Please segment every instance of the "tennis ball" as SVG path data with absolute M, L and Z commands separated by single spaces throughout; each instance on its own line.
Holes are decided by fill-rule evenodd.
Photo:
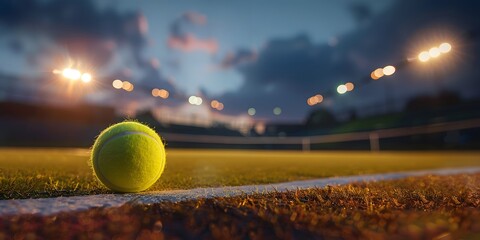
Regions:
M 145 190 L 154 184 L 160 177 L 165 167 L 166 157 L 164 145 L 158 134 L 152 129 L 147 126 L 137 122 L 130 121 L 126 121 L 111 126 L 104 130 L 97 138 L 94 143 L 91 155 L 91 163 L 95 174 L 99 181 L 111 190 L 119 192 L 137 192 Z

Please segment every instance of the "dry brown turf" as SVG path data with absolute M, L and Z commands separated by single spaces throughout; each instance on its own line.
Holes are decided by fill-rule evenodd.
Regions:
M 270 239 L 274 238 L 287 239 L 460 239 L 480 239 L 480 174 L 472 175 L 440 176 L 420 177 L 372 183 L 363 183 L 283 193 L 262 194 L 227 198 L 204 199 L 175 203 L 168 202 L 145 206 L 128 205 L 117 208 L 105 209 L 100 208 L 78 213 L 63 213 L 47 217 L 32 215 L 0 216 L 0 239 L 8 239 L 12 237 L 16 239 L 72 239 L 136 239 Z

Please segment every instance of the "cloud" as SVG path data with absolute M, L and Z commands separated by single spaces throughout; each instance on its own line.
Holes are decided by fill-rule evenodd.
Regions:
M 371 82 L 368 78 L 370 72 L 376 68 L 401 61 L 411 54 L 414 58 L 420 49 L 445 41 L 457 39 L 459 43 L 466 40 L 460 40 L 463 33 L 472 29 L 479 29 L 480 21 L 474 7 L 469 6 L 474 3 L 429 0 L 431 1 L 397 1 L 388 9 L 371 18 L 367 24 L 348 33 L 338 36 L 340 42 L 334 48 L 325 43 L 318 44 L 311 41 L 308 35 L 302 34 L 293 37 L 273 39 L 258 53 L 257 60 L 235 66 L 243 76 L 245 81 L 238 91 L 225 94 L 218 98 L 231 108 L 224 108 L 230 114 L 245 112 L 250 106 L 257 109 L 256 117 L 274 119 L 273 107 L 280 106 L 284 114 L 278 119 L 300 121 L 310 109 L 306 103 L 307 98 L 318 92 L 330 96 L 335 100 L 331 106 L 335 111 L 346 108 L 364 106 L 368 104 L 382 104 L 387 94 L 394 98 L 406 98 L 422 91 L 431 91 L 433 84 L 425 82 L 425 77 L 409 69 L 399 71 L 390 79 L 373 83 L 340 98 L 335 92 L 336 86 L 349 81 L 359 82 L 366 81 Z M 444 87 L 455 88 L 465 94 L 473 88 L 464 86 L 479 86 L 471 79 L 476 79 L 475 68 L 466 64 L 454 70 L 454 56 L 449 64 L 436 68 L 433 62 L 430 69 L 437 69 L 447 82 Z M 224 64 L 227 66 L 243 53 L 239 51 L 227 57 Z M 468 60 L 477 63 L 480 59 L 476 53 Z M 385 93 L 386 84 L 395 91 Z M 478 46 L 470 49 L 474 52 L 479 53 Z
M 168 40 L 168 46 L 171 48 L 180 50 L 186 52 L 199 51 L 203 51 L 212 54 L 216 53 L 218 49 L 218 42 L 214 39 L 200 39 L 196 37 L 192 34 L 186 34 L 181 37 L 170 36 Z
M 206 52 L 212 54 L 217 52 L 218 48 L 218 43 L 216 39 L 212 38 L 200 38 L 196 36 L 193 32 L 193 30 L 200 30 L 194 27 L 205 26 L 207 23 L 207 17 L 199 13 L 193 12 L 186 12 L 178 18 L 174 20 L 170 26 L 170 34 L 167 41 L 167 45 L 171 48 L 186 52 L 201 51 Z
M 239 66 L 240 65 L 254 61 L 257 59 L 257 54 L 255 51 L 246 49 L 241 49 L 235 52 L 229 52 L 222 60 L 220 64 L 220 67 L 225 69 Z
M 225 108 L 226 113 L 233 114 L 246 111 L 250 107 L 256 108 L 258 118 L 273 118 L 273 108 L 280 106 L 285 118 L 293 117 L 296 121 L 306 113 L 306 98 L 320 89 L 326 89 L 333 86 L 331 80 L 352 76 L 356 71 L 354 63 L 346 56 L 338 55 L 328 45 L 315 45 L 306 34 L 302 34 L 290 38 L 270 40 L 258 54 L 255 61 L 249 61 L 236 66 L 245 78 L 244 84 L 238 91 L 225 94 L 219 98 L 227 106 L 231 106 L 236 108 Z M 223 61 L 228 63 L 237 62 L 241 57 L 227 57 L 230 61 Z M 245 52 L 237 54 L 241 56 L 254 56 Z M 337 76 L 332 73 L 343 72 Z
M 174 91 L 175 86 L 162 75 L 159 59 L 145 56 L 145 50 L 148 46 L 148 21 L 142 13 L 137 11 L 119 11 L 111 7 L 100 8 L 91 0 L 74 1 L 52 0 L 48 1 L 36 0 L 18 1 L 0 0 L 0 34 L 10 36 L 14 42 L 9 48 L 19 54 L 24 54 L 26 61 L 39 65 L 44 64 L 50 60 L 56 64 L 65 64 L 70 59 L 76 62 L 80 62 L 93 69 L 109 69 L 108 76 L 97 79 L 111 83 L 112 79 L 118 78 L 131 80 L 126 74 L 122 74 L 122 69 L 127 65 L 134 70 L 140 85 L 149 86 L 164 87 Z M 34 49 L 28 52 L 23 51 L 23 45 L 34 46 Z M 191 21 L 201 22 L 201 18 L 197 16 L 188 16 Z
M 348 9 L 352 15 L 352 16 L 357 23 L 361 24 L 368 20 L 371 16 L 372 18 L 372 12 L 369 6 L 364 3 L 357 2 L 350 5 L 349 5 Z
M 74 57 L 80 56 L 97 65 L 101 66 L 109 62 L 117 47 L 122 46 L 128 47 L 135 51 L 140 51 L 147 42 L 146 35 L 148 28 L 148 24 L 144 16 L 137 12 L 127 12 L 121 13 L 111 9 L 100 10 L 90 1 L 63 1 L 59 0 L 45 1 L 38 1 L 32 0 L 25 2 L 2 0 L 0 4 L 0 21 L 1 31 L 20 36 L 25 35 L 35 38 L 46 38 L 67 49 L 69 54 Z
M 183 18 L 192 23 L 193 24 L 200 25 L 204 25 L 207 23 L 207 19 L 206 16 L 199 13 L 193 12 L 186 12 L 185 14 L 184 12 Z

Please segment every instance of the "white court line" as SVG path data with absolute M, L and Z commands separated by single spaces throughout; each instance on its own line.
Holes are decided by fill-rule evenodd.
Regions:
M 61 212 L 80 211 L 98 207 L 117 207 L 127 203 L 140 204 L 149 204 L 167 201 L 176 202 L 200 198 L 227 197 L 258 193 L 267 193 L 276 191 L 280 192 L 284 191 L 322 187 L 329 185 L 341 185 L 356 182 L 366 182 L 397 179 L 415 176 L 436 175 L 471 174 L 480 172 L 480 167 L 471 167 L 469 168 L 455 168 L 414 171 L 378 174 L 338 177 L 271 184 L 210 188 L 199 188 L 188 190 L 179 190 L 148 192 L 132 194 L 107 194 L 80 196 L 50 198 L 30 199 L 8 200 L 0 200 L 0 215 L 36 214 L 45 215 L 51 215 Z

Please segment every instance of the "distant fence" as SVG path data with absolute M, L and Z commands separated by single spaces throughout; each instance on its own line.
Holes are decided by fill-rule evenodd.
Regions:
M 207 144 L 249 145 L 299 145 L 303 151 L 310 151 L 312 144 L 335 143 L 357 141 L 369 141 L 370 150 L 377 151 L 381 150 L 380 140 L 389 138 L 404 137 L 418 135 L 439 133 L 469 129 L 480 128 L 480 119 L 472 119 L 460 121 L 439 123 L 410 127 L 390 129 L 382 129 L 370 131 L 324 135 L 317 136 L 273 137 L 240 137 L 222 136 L 200 135 L 195 135 L 168 133 L 161 134 L 168 142 L 196 143 Z

